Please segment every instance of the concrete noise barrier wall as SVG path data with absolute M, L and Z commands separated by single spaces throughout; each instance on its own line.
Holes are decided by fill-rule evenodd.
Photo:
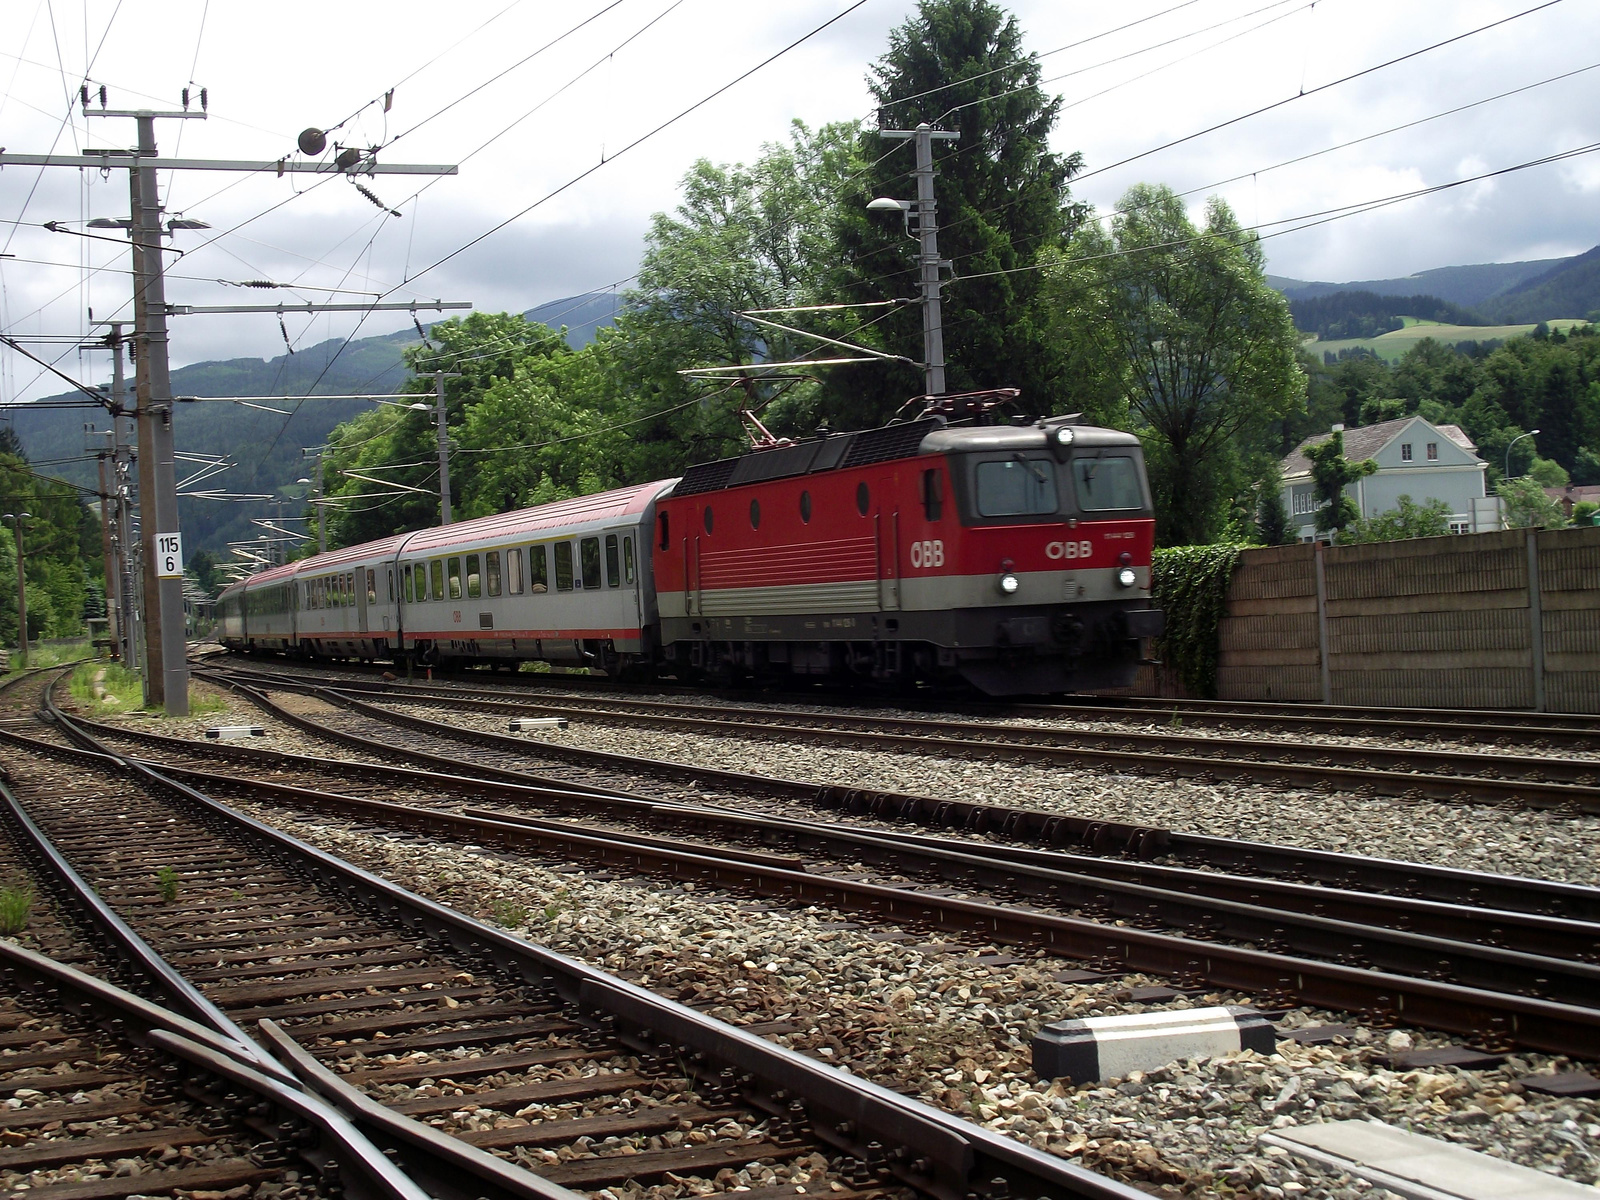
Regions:
M 1297 701 L 1363 706 L 1535 709 L 1540 711 L 1600 713 L 1600 526 L 1549 531 L 1517 530 L 1348 546 L 1300 545 L 1247 550 L 1240 555 L 1219 632 L 1218 697 L 1226 700 Z

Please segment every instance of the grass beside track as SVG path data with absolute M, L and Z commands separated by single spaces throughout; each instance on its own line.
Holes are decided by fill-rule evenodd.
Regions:
M 141 677 L 116 663 L 91 661 L 78 665 L 70 681 L 70 694 L 95 717 L 139 711 L 154 715 L 163 715 L 161 707 L 144 705 Z M 226 702 L 209 690 L 191 686 L 189 700 L 190 717 L 226 710 Z

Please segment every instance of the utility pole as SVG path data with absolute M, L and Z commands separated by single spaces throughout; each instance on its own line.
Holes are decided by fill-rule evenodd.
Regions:
M 915 175 L 917 187 L 915 206 L 920 247 L 918 256 L 922 302 L 925 388 L 928 395 L 942 394 L 946 389 L 941 310 L 941 269 L 952 264 L 940 259 L 937 246 L 936 202 L 934 188 L 933 141 L 957 141 L 958 132 L 934 130 L 924 122 L 914 130 L 879 130 L 879 136 L 891 139 L 913 141 L 916 159 Z
M 445 378 L 461 377 L 461 373 L 436 370 L 430 373 L 434 376 L 436 391 L 435 408 L 436 412 L 439 470 L 441 526 L 452 524 L 448 457 L 449 445 L 446 417 L 444 386 Z
M 32 514 L 19 510 L 16 514 L 9 513 L 3 514 L 3 519 L 12 521 L 15 533 L 16 545 L 17 588 L 19 619 L 19 638 L 20 666 L 25 669 L 28 664 L 28 641 L 25 584 L 25 567 L 23 522 Z
M 188 673 L 182 587 L 183 559 L 177 502 L 161 218 L 156 165 L 155 112 L 133 112 L 137 123 L 139 166 L 129 172 L 134 273 L 133 288 L 135 336 L 139 350 L 136 376 L 140 487 L 146 604 L 156 610 L 145 615 L 147 702 L 162 705 L 169 716 L 188 716 Z M 161 113 L 162 118 L 204 117 L 201 113 Z
M 182 604 L 183 555 L 178 520 L 172 433 L 172 403 L 168 357 L 160 201 L 157 188 L 156 168 L 287 174 L 363 175 L 394 174 L 455 175 L 456 167 L 378 164 L 375 150 L 345 149 L 332 161 L 307 161 L 324 149 L 327 137 L 319 130 L 306 130 L 299 141 L 306 158 L 259 162 L 192 159 L 156 160 L 154 119 L 204 119 L 205 112 L 157 112 L 149 110 L 111 110 L 105 106 L 105 90 L 100 90 L 101 108 L 90 109 L 87 84 L 80 91 L 85 116 L 134 118 L 138 126 L 138 150 L 105 149 L 74 155 L 0 153 L 0 169 L 12 165 L 129 171 L 131 210 L 128 222 L 133 249 L 135 321 L 137 359 L 141 536 L 143 540 L 147 703 L 161 702 L 169 715 L 188 714 L 185 626 Z
M 113 354 L 113 372 L 110 403 L 111 427 L 109 434 L 111 491 L 110 529 L 114 574 L 107 577 L 108 609 L 114 608 L 116 614 L 115 635 L 118 647 L 117 655 L 126 670 L 138 669 L 140 633 L 139 609 L 133 575 L 136 555 L 132 527 L 132 492 L 130 477 L 134 459 L 129 399 L 123 366 L 124 320 L 92 321 L 109 329 L 104 342 Z

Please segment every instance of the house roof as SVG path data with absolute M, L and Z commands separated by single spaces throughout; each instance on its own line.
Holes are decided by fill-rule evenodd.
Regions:
M 1439 433 L 1464 450 L 1475 452 L 1476 446 L 1461 428 L 1453 424 L 1434 425 L 1420 417 L 1412 416 L 1343 430 L 1345 458 L 1353 462 L 1369 459 L 1407 428 L 1415 424 L 1420 424 Z M 1282 474 L 1288 476 L 1310 473 L 1311 465 L 1304 452 L 1307 448 L 1327 441 L 1333 435 L 1329 432 L 1308 437 L 1281 461 Z

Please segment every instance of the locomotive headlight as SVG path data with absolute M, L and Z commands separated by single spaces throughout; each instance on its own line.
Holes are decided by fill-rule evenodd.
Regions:
M 1122 567 L 1117 574 L 1117 581 L 1119 585 L 1126 588 L 1134 586 L 1137 581 L 1137 577 L 1133 568 L 1129 567 Z
M 1056 431 L 1055 438 L 1058 445 L 1065 446 L 1071 446 L 1075 440 L 1075 432 L 1071 427 L 1063 426 Z
M 999 590 L 1006 595 L 1013 595 L 1018 591 L 1020 584 L 1016 575 L 1008 571 L 1000 576 L 997 582 Z

